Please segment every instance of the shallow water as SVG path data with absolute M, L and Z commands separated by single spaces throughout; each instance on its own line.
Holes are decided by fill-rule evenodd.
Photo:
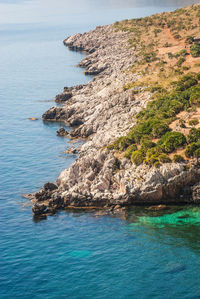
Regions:
M 163 212 L 153 212 L 143 208 L 134 208 L 120 218 L 108 216 L 99 216 L 94 213 L 79 213 L 63 212 L 39 222 L 33 222 L 30 203 L 19 195 L 38 189 L 47 181 L 55 181 L 61 170 L 67 168 L 76 157 L 62 154 L 68 145 L 68 139 L 56 137 L 56 130 L 63 124 L 53 123 L 43 123 L 40 118 L 43 112 L 53 105 L 53 98 L 65 86 L 88 82 L 91 78 L 83 76 L 81 69 L 74 67 L 84 56 L 79 53 L 69 51 L 62 45 L 62 40 L 72 33 L 88 31 L 98 25 L 109 23 L 125 18 L 138 17 L 161 11 L 171 10 L 182 5 L 193 3 L 198 1 L 91 1 L 53 1 L 49 0 L 5 1 L 0 0 L 0 112 L 1 135 L 0 176 L 1 187 L 0 192 L 0 298 L 200 298 L 200 292 L 198 271 L 200 264 L 199 223 L 200 209 L 195 207 L 180 208 L 175 206 Z M 28 117 L 38 117 L 39 121 L 29 121 Z

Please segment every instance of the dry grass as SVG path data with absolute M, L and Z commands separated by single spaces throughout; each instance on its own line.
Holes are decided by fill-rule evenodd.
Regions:
M 195 58 L 190 55 L 190 44 L 186 43 L 186 37 L 191 36 L 196 37 L 200 35 L 200 3 L 192 6 L 177 10 L 173 12 L 153 15 L 153 16 L 141 19 L 127 20 L 115 24 L 116 30 L 120 30 L 132 32 L 130 35 L 129 46 L 134 48 L 137 56 L 138 56 L 138 63 L 133 66 L 129 71 L 135 73 L 141 73 L 142 75 L 137 84 L 146 85 L 144 84 L 152 85 L 157 82 L 166 88 L 167 88 L 172 80 L 174 80 L 182 74 L 185 74 L 189 72 L 198 72 L 200 68 L 200 57 Z M 145 54 L 154 53 L 155 57 L 154 62 L 153 60 L 148 62 L 144 60 Z M 177 57 L 174 56 L 182 50 L 186 50 L 188 54 Z M 186 60 L 180 65 L 176 64 L 182 56 Z M 171 53 L 173 57 L 169 57 L 168 53 Z

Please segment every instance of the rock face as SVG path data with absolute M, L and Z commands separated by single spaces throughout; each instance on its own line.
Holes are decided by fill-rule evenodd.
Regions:
M 148 92 L 143 92 L 138 95 L 133 95 L 133 90 L 124 90 L 123 85 L 139 78 L 125 72 L 136 60 L 133 49 L 127 47 L 130 32 L 116 32 L 113 25 L 98 27 L 94 30 L 87 33 L 74 35 L 66 39 L 64 43 L 70 50 L 83 51 L 89 54 L 78 64 L 85 69 L 85 73 L 96 77 L 86 85 L 80 85 L 72 87 L 65 87 L 64 92 L 56 97 L 56 101 L 64 103 L 63 107 L 53 107 L 43 114 L 43 120 L 54 121 L 64 121 L 73 127 L 68 136 L 87 138 L 80 150 L 78 159 L 67 169 L 62 172 L 57 181 L 58 188 L 51 190 L 44 188 L 35 194 L 35 199 L 33 203 L 33 213 L 37 215 L 63 208 L 81 207 L 88 208 L 94 207 L 116 209 L 134 204 L 165 204 L 173 202 L 190 202 L 199 200 L 200 189 L 198 184 L 200 177 L 199 164 L 195 161 L 189 166 L 185 164 L 165 164 L 158 169 L 144 165 L 137 167 L 125 158 L 119 161 L 114 152 L 104 149 L 105 146 L 112 142 L 117 138 L 126 134 L 134 124 L 136 114 L 146 105 L 152 95 Z

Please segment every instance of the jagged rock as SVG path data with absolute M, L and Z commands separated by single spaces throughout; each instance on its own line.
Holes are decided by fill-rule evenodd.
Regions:
M 43 120 L 58 121 L 65 120 L 65 113 L 63 109 L 64 108 L 58 107 L 52 107 L 43 114 L 42 117 Z
M 46 190 L 47 192 L 47 190 L 52 191 L 58 189 L 58 186 L 55 184 L 50 182 L 46 182 L 48 183 L 45 183 L 43 187 L 45 191 Z
M 55 99 L 55 102 L 61 103 L 65 102 L 71 98 L 72 98 L 72 93 L 70 92 L 64 92 L 64 93 L 57 95 Z
M 35 203 L 32 208 L 32 211 L 35 216 L 38 216 L 47 212 L 47 206 L 44 204 Z
M 83 124 L 83 122 L 81 118 L 77 117 L 73 117 L 72 119 L 71 117 L 70 124 L 72 127 L 75 126 L 81 126 L 79 125 Z
M 76 92 L 80 90 L 85 86 L 87 85 L 82 84 L 80 85 L 76 85 L 72 87 L 64 87 L 64 92 L 74 92 L 72 91 Z
M 200 182 L 198 182 L 198 183 L 194 185 L 191 189 L 192 189 L 192 198 L 194 202 L 199 203 L 200 203 Z
M 57 130 L 57 136 L 65 136 L 69 133 L 63 128 L 61 128 Z

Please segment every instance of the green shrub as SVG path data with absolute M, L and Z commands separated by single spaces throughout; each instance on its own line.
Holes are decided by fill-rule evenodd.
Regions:
M 194 39 L 194 37 L 192 36 L 187 36 L 185 42 L 187 44 L 192 44 Z
M 170 131 L 169 125 L 163 122 L 163 123 L 158 124 L 154 125 L 153 130 L 152 128 L 152 133 L 153 137 L 158 138 L 160 137 L 167 132 Z
M 186 138 L 183 133 L 173 131 L 172 132 L 168 132 L 162 136 L 161 140 L 159 140 L 157 144 L 161 147 L 164 152 L 169 153 L 173 152 L 173 151 L 179 147 L 184 145 L 186 142 Z
M 195 151 L 200 148 L 200 143 L 196 142 L 194 142 L 186 146 L 185 154 L 187 158 L 188 157 L 189 158 L 194 156 Z
M 191 87 L 196 85 L 197 83 L 198 85 L 198 81 L 195 77 L 195 74 L 187 74 L 185 75 L 181 78 L 181 79 L 176 82 L 175 83 L 177 87 L 176 88 L 177 91 L 183 91 L 189 89 Z
M 179 120 L 179 126 L 182 128 L 186 128 L 185 121 L 186 120 L 180 119 Z
M 195 126 L 199 124 L 199 120 L 197 118 L 189 120 L 188 124 L 190 125 L 188 126 Z
M 143 56 L 144 62 L 148 62 L 148 63 L 158 60 L 158 58 L 155 52 L 148 52 L 150 53 L 145 53 Z
M 168 48 L 166 47 L 171 47 L 173 45 L 167 42 L 164 44 L 164 47 Z
M 171 59 L 175 57 L 170 51 L 168 54 L 168 58 Z
M 154 167 L 159 168 L 161 165 L 159 161 L 157 161 L 154 163 Z
M 176 33 L 174 33 L 173 37 L 176 39 L 181 39 L 180 33 L 179 35 L 176 31 Z
M 200 103 L 200 84 L 192 88 L 190 95 L 190 97 L 189 101 L 190 105 L 199 105 Z
M 132 163 L 136 164 L 137 166 L 143 163 L 144 159 L 145 159 L 141 150 L 137 150 L 133 152 L 131 156 L 131 159 Z
M 194 156 L 194 157 L 199 158 L 200 158 L 200 149 L 199 147 L 196 151 L 195 149 Z
M 196 75 L 196 79 L 199 80 L 200 80 L 200 73 L 197 73 Z
M 168 155 L 167 155 L 163 153 L 159 155 L 158 158 L 161 163 L 170 163 L 171 161 L 171 160 Z
M 192 46 L 191 44 L 190 51 L 192 56 L 195 57 L 199 57 L 200 55 L 200 45 L 198 44 L 193 44 Z
M 177 58 L 181 56 L 183 57 L 189 54 L 187 53 L 186 49 L 184 49 L 180 51 L 175 54 L 176 59 Z
M 109 145 L 108 146 L 107 148 L 111 150 L 113 149 L 122 151 L 126 149 L 127 147 L 133 143 L 132 140 L 125 136 L 118 138 L 115 142 Z
M 145 163 L 149 165 L 149 166 L 153 166 L 156 162 L 160 163 L 159 159 L 157 154 L 154 154 L 152 155 L 148 158 L 145 160 Z
M 128 147 L 125 152 L 124 156 L 128 158 L 130 158 L 133 152 L 137 150 L 137 148 L 136 144 L 133 144 L 129 146 Z
M 193 128 L 192 128 L 189 133 L 187 137 L 187 139 L 188 143 L 197 142 L 199 139 L 200 141 L 200 127 L 199 129 Z
M 142 141 L 141 139 L 141 151 L 146 154 L 147 150 L 156 146 L 156 144 L 149 139 L 144 139 L 144 137 Z
M 180 57 L 176 64 L 176 65 L 180 67 L 185 61 L 186 59 L 184 57 Z
M 185 161 L 184 157 L 180 155 L 176 154 L 175 154 L 173 158 L 173 162 L 176 163 L 181 163 Z

